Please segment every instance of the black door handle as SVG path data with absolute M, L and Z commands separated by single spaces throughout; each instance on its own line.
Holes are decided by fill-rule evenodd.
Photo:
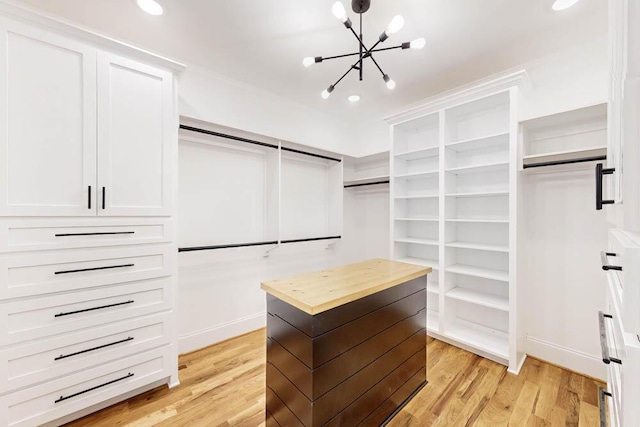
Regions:
M 618 255 L 615 253 L 601 251 L 601 257 L 602 269 L 606 271 L 611 270 L 621 271 L 624 269 L 620 266 L 610 265 L 609 266 L 607 257 L 614 257 Z
M 613 204 L 616 202 L 613 200 L 603 200 L 603 176 L 612 174 L 615 172 L 615 168 L 603 168 L 602 163 L 598 163 L 596 166 L 596 210 L 602 210 L 602 206 L 606 204 Z
M 134 264 L 125 264 L 121 265 L 97 267 L 82 269 L 73 270 L 57 271 L 53 273 L 56 275 L 65 274 L 76 273 L 92 271 L 103 270 L 121 268 L 134 267 Z
M 105 187 L 102 187 L 102 208 L 104 211 L 106 202 L 105 203 L 106 197 L 106 191 Z
M 91 209 L 92 205 L 91 201 L 92 197 L 92 187 L 90 184 L 88 187 L 88 209 Z

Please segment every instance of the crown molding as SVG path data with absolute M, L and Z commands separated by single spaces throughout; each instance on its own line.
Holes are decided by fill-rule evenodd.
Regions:
M 485 79 L 479 80 L 443 93 L 434 96 L 427 99 L 411 105 L 403 111 L 383 118 L 389 125 L 393 125 L 397 124 L 433 113 L 437 111 L 451 107 L 496 93 L 507 90 L 513 87 L 525 87 L 528 83 L 528 77 L 525 69 L 498 76 L 500 77 L 492 76 Z
M 12 0 L 0 0 L 0 15 L 45 29 L 72 38 L 83 41 L 96 47 L 118 53 L 124 56 L 158 66 L 171 71 L 175 74 L 179 74 L 186 69 L 186 65 L 112 38 L 98 33 L 53 15 L 21 5 Z

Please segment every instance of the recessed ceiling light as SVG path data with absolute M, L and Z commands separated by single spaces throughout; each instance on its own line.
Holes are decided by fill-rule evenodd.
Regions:
M 555 1 L 552 6 L 552 10 L 559 11 L 567 9 L 576 4 L 579 0 L 555 0 Z
M 163 8 L 157 1 L 153 0 L 136 0 L 138 5 L 142 10 L 151 15 L 158 16 L 163 14 Z
M 348 100 L 353 103 L 358 102 L 360 100 L 360 96 L 356 95 L 352 95 L 348 97 Z

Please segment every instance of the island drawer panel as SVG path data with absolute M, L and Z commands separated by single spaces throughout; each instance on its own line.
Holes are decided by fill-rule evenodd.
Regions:
M 292 427 L 304 427 L 304 425 L 291 411 L 274 392 L 271 388 L 266 387 L 266 400 L 268 409 L 267 414 L 267 421 L 266 423 L 267 427 L 273 426 Z
M 350 303 L 318 314 L 313 316 L 267 293 L 267 311 L 272 314 L 276 313 L 283 319 L 310 337 L 316 337 L 365 315 L 384 306 L 392 303 L 426 288 L 427 277 L 423 276 L 402 284 L 368 296 Z

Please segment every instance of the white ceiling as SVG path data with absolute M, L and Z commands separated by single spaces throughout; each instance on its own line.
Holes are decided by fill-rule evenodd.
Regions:
M 161 0 L 166 13 L 159 17 L 148 16 L 137 7 L 134 0 L 18 0 L 23 3 L 179 61 L 205 68 L 215 73 L 274 92 L 289 99 L 350 119 L 384 115 L 433 94 L 530 61 L 594 37 L 600 37 L 607 32 L 607 2 L 603 0 L 581 0 L 574 8 L 561 12 L 552 12 L 550 0 L 372 0 L 371 9 L 363 16 L 365 44 L 372 44 L 394 15 L 403 14 L 406 22 L 400 33 L 391 37 L 382 47 L 391 46 L 420 37 L 428 39 L 424 50 L 397 50 L 376 54 L 379 64 L 398 84 L 394 91 L 387 90 L 378 71 L 370 60 L 365 65 L 365 79 L 360 83 L 354 71 L 338 86 L 328 101 L 320 99 L 320 92 L 335 81 L 355 61 L 351 58 L 336 59 L 305 69 L 301 63 L 304 56 L 327 56 L 357 51 L 357 40 L 331 15 L 332 0 Z M 350 105 L 345 98 L 356 93 L 362 98 L 358 104 Z M 351 10 L 349 0 L 342 0 L 355 24 L 358 18 Z

